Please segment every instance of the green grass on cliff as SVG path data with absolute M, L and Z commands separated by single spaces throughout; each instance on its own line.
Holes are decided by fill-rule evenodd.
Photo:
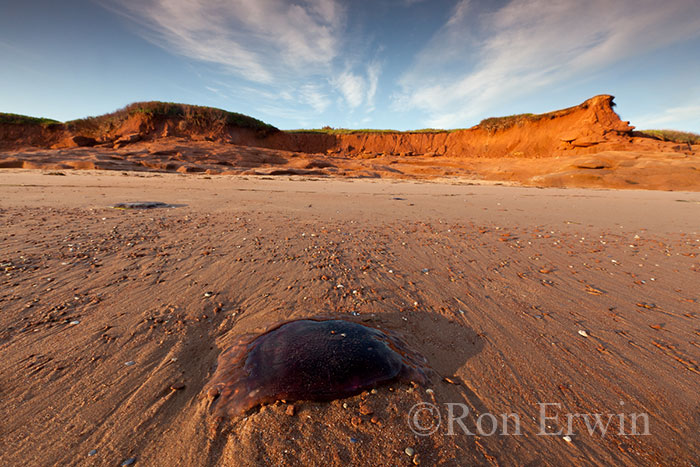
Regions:
M 286 133 L 316 134 L 341 135 L 364 134 L 368 133 L 375 134 L 386 134 L 401 133 L 396 130 L 370 129 L 356 129 L 334 128 L 321 128 L 319 129 L 303 129 L 285 130 Z
M 453 129 L 449 130 L 435 129 L 430 128 L 414 130 L 403 131 L 387 129 L 357 129 L 335 128 L 326 127 L 318 129 L 305 129 L 285 130 L 286 133 L 315 134 L 342 135 L 371 134 L 427 134 L 448 133 L 463 130 L 461 129 Z
M 464 128 L 452 129 L 448 130 L 429 128 L 416 130 L 403 131 L 391 130 L 365 129 L 349 129 L 325 127 L 320 129 L 310 129 L 286 130 L 290 133 L 316 133 L 334 135 L 361 134 L 427 134 L 448 133 L 465 130 Z M 491 133 L 508 129 L 516 125 L 520 126 L 528 122 L 534 122 L 546 118 L 550 118 L 557 113 L 554 112 L 543 114 L 533 114 L 529 113 L 513 115 L 501 117 L 493 117 L 482 120 L 475 128 L 480 128 Z
M 46 125 L 59 124 L 60 122 L 52 119 L 28 116 L 16 114 L 8 113 L 0 113 L 0 124 L 32 125 Z
M 685 132 L 673 130 L 642 130 L 641 133 L 663 141 L 682 143 L 694 145 L 695 144 L 700 144 L 700 134 L 689 132 Z

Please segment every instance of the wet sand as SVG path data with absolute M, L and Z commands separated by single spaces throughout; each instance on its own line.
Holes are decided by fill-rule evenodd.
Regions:
M 414 465 L 698 465 L 700 448 L 700 311 L 699 298 L 700 194 L 685 192 L 545 189 L 473 184 L 457 180 L 437 182 L 305 178 L 68 171 L 62 177 L 32 170 L 0 171 L 0 414 L 0 459 L 4 465 L 117 465 L 135 457 L 135 465 Z M 428 387 L 395 383 L 342 401 L 277 403 L 232 420 L 214 420 L 204 390 L 220 353 L 245 332 L 260 332 L 281 321 L 322 315 L 345 317 L 401 334 L 411 347 L 426 357 L 435 374 Z M 581 416 L 573 421 L 573 435 L 539 436 L 542 404 L 548 402 L 546 432 L 565 430 L 567 414 L 615 414 L 606 436 L 590 434 Z M 424 402 L 437 406 L 443 422 L 432 435 L 418 436 L 409 422 L 411 407 Z M 502 431 L 501 414 L 518 414 L 523 435 L 488 436 L 489 418 L 493 413 Z M 618 414 L 628 423 L 632 414 L 649 414 L 649 436 L 630 436 L 630 423 L 621 431 Z M 463 425 L 477 435 L 467 435 L 458 423 L 449 434 L 448 402 L 471 410 Z M 178 207 L 146 210 L 115 210 L 108 206 L 129 201 L 160 201 Z

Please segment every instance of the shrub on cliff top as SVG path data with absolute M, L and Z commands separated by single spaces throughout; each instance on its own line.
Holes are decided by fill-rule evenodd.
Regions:
M 118 127 L 131 116 L 141 114 L 156 118 L 164 118 L 181 119 L 187 123 L 187 127 L 203 129 L 212 128 L 216 129 L 231 126 L 251 129 L 267 134 L 278 130 L 274 127 L 256 119 L 242 114 L 209 107 L 154 101 L 132 103 L 123 108 L 111 113 L 95 117 L 89 117 L 71 121 L 66 123 L 71 130 L 87 133 L 107 133 Z

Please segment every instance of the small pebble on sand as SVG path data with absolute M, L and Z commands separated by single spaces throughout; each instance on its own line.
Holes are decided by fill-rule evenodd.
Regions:
M 407 455 L 412 457 L 415 453 L 415 450 L 413 448 L 409 447 L 407 447 L 404 451 Z

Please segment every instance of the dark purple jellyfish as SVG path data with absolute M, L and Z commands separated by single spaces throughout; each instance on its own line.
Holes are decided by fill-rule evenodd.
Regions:
M 412 350 L 395 334 L 344 320 L 323 320 L 305 319 L 284 323 L 261 335 L 245 335 L 234 345 L 220 355 L 213 378 L 205 389 L 210 396 L 218 396 L 213 407 L 218 416 L 235 416 L 259 405 L 280 400 L 293 401 L 303 400 L 326 401 L 348 397 L 392 381 L 416 382 L 423 385 L 428 381 L 426 359 Z

